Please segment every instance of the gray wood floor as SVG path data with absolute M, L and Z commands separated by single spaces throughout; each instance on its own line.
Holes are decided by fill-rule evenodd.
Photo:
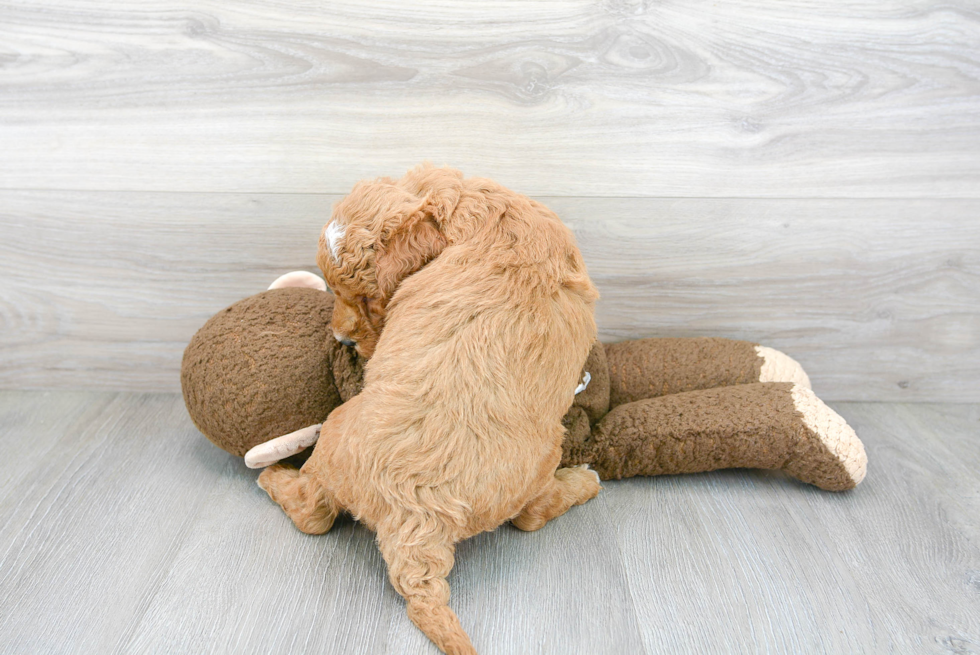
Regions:
M 871 462 L 867 480 L 856 491 L 837 495 L 801 485 L 776 473 L 741 471 L 608 482 L 599 497 L 530 535 L 506 526 L 460 545 L 452 582 L 454 607 L 482 653 L 980 653 L 980 405 L 837 403 L 835 407 L 863 436 Z M 301 535 L 255 485 L 256 473 L 207 442 L 191 425 L 178 394 L 6 391 L 0 399 L 0 653 L 436 653 L 407 619 L 401 599 L 390 589 L 371 532 L 346 518 L 323 537 Z

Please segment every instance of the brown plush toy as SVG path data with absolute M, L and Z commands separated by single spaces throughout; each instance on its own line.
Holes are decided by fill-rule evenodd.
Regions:
M 746 342 L 714 338 L 664 338 L 595 345 L 585 365 L 581 390 L 564 420 L 567 430 L 561 467 L 588 463 L 603 479 L 709 471 L 724 468 L 781 469 L 793 477 L 826 490 L 850 490 L 864 479 L 867 461 L 863 445 L 845 421 L 812 393 L 807 376 L 796 362 L 780 352 Z M 184 354 L 181 377 L 186 406 L 195 424 L 212 442 L 257 468 L 297 454 L 315 443 L 320 425 L 331 411 L 361 390 L 364 364 L 355 351 L 336 342 L 329 327 L 333 299 L 317 276 L 292 274 L 275 281 L 273 288 L 232 305 L 211 318 L 192 339 Z
M 865 476 L 867 460 L 863 445 L 846 422 L 811 392 L 808 379 L 799 364 L 782 353 L 747 342 L 715 338 L 659 338 L 594 346 L 585 367 L 593 379 L 563 419 L 567 429 L 562 466 L 588 464 L 604 479 L 651 475 L 701 472 L 725 468 L 780 469 L 795 478 L 826 490 L 840 491 L 854 488 Z
M 283 282 L 296 284 L 297 276 L 276 280 L 270 289 L 233 304 L 208 320 L 193 337 L 184 352 L 181 370 L 181 384 L 186 407 L 196 426 L 213 444 L 241 458 L 252 448 L 286 434 L 324 421 L 331 411 L 361 390 L 364 364 L 353 349 L 343 346 L 333 338 L 329 325 L 333 308 L 333 298 L 320 278 L 318 288 L 282 286 Z

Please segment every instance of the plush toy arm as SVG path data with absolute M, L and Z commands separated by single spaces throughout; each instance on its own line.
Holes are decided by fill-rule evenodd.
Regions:
M 296 454 L 313 445 L 319 439 L 321 424 L 315 424 L 259 444 L 251 448 L 245 455 L 245 464 L 250 468 L 263 468 Z
M 791 382 L 809 389 L 810 384 L 806 374 L 798 363 L 781 352 L 749 342 L 717 338 L 700 337 L 696 338 L 657 338 L 628 341 L 607 345 L 605 351 L 609 371 L 611 407 L 643 399 L 696 390 L 760 382 Z
M 795 478 L 827 490 L 843 490 L 855 487 L 865 476 L 867 460 L 863 445 L 846 422 L 805 387 L 791 383 L 755 383 L 680 393 L 628 403 L 613 409 L 594 429 L 586 442 L 565 450 L 577 454 L 577 463 L 588 462 L 605 479 L 637 476 L 701 472 L 725 468 L 782 469 Z

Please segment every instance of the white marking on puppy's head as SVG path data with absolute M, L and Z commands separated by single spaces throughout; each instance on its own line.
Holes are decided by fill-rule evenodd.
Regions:
M 335 263 L 338 261 L 338 251 L 345 234 L 346 226 L 342 224 L 339 219 L 334 219 L 324 227 L 324 237 L 330 250 L 331 257 Z

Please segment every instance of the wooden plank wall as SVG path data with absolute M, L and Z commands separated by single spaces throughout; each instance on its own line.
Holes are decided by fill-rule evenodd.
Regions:
M 597 314 L 604 339 L 711 334 L 755 340 L 786 350 L 806 366 L 820 395 L 829 400 L 980 400 L 980 15 L 974 2 L 643 2 L 346 2 L 52 0 L 28 3 L 0 2 L 0 387 L 176 390 L 181 348 L 209 315 L 294 268 L 313 269 L 315 238 L 333 202 L 359 178 L 399 174 L 422 159 L 455 165 L 469 174 L 491 176 L 552 206 L 575 230 L 602 296 Z

